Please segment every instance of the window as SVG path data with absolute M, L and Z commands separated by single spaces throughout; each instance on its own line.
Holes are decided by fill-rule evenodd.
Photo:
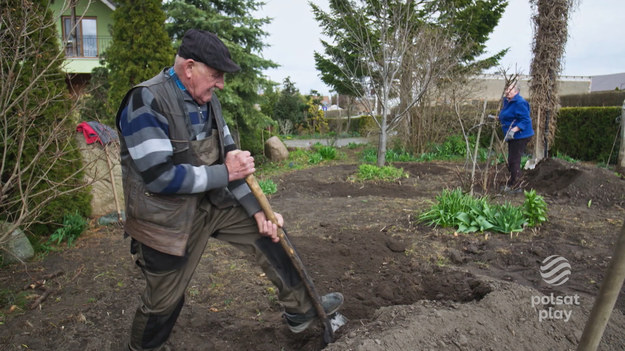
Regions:
M 67 16 L 62 17 L 63 29 L 63 41 L 65 45 L 66 56 L 71 57 L 98 57 L 97 28 L 95 18 L 88 18 L 76 19 L 79 21 L 75 31 L 75 38 L 74 36 L 72 24 L 71 17 Z

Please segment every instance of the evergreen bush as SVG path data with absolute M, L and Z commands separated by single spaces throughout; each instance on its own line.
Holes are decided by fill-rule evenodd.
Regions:
M 145 0 L 141 1 L 119 0 L 117 9 L 113 13 L 114 24 L 111 31 L 113 40 L 106 53 L 106 61 L 107 67 L 110 71 L 109 76 L 110 88 L 108 94 L 108 113 L 114 117 L 120 104 L 127 91 L 137 84 L 151 78 L 167 66 L 172 66 L 174 59 L 174 52 L 170 38 L 165 29 L 166 16 L 162 9 L 160 0 Z

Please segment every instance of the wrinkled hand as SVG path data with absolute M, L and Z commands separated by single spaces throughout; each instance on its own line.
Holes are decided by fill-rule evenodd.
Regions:
M 267 219 L 263 211 L 260 211 L 253 215 L 257 223 L 260 234 L 268 237 L 275 243 L 279 242 L 278 231 L 278 226 L 282 227 L 284 223 L 282 215 L 278 213 L 274 212 L 274 216 L 275 215 L 279 225 L 274 224 L 274 223 Z
M 224 163 L 228 171 L 228 182 L 236 180 L 244 179 L 246 176 L 255 172 L 255 168 L 254 159 L 251 155 L 249 151 L 234 150 L 227 153 Z

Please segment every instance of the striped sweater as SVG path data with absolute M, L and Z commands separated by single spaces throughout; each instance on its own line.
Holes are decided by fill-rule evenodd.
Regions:
M 205 192 L 212 189 L 227 187 L 233 194 L 250 215 L 259 211 L 260 207 L 244 180 L 228 182 L 228 174 L 225 164 L 194 166 L 190 164 L 174 164 L 172 159 L 173 151 L 169 136 L 169 127 L 167 119 L 159 109 L 154 96 L 148 88 L 140 87 L 133 90 L 126 105 L 119 116 L 118 126 L 120 130 L 128 149 L 128 154 L 121 153 L 122 162 L 130 158 L 141 175 L 148 191 L 160 194 L 193 194 Z M 212 116 L 207 104 L 199 106 L 188 93 L 174 72 L 172 67 L 168 72 L 175 80 L 179 88 L 183 91 L 185 107 L 189 118 L 191 129 L 190 140 L 201 140 L 211 135 L 217 128 L 214 118 L 224 118 L 220 116 Z M 227 127 L 223 121 L 224 129 L 224 138 L 223 142 L 226 153 L 237 148 Z

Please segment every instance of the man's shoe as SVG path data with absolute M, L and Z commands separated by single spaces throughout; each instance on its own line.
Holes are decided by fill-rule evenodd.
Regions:
M 291 332 L 295 333 L 299 333 L 308 328 L 317 316 L 315 309 L 311 308 L 308 312 L 301 314 L 292 314 L 285 312 L 283 315 Z M 333 292 L 321 297 L 321 304 L 325 312 L 329 316 L 337 312 L 344 302 L 344 298 L 342 294 L 338 292 Z

